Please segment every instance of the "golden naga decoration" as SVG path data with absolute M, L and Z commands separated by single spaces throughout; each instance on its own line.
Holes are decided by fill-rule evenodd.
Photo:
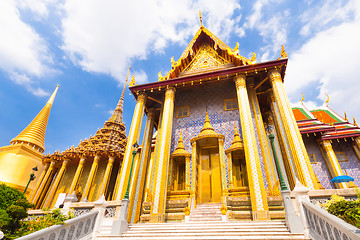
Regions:
M 238 55 L 239 53 L 239 44 L 240 43 L 236 42 L 236 45 L 234 49 L 233 50 L 234 54 Z
M 355 117 L 353 117 L 353 118 L 354 123 L 353 123 L 357 128 L 358 126 L 358 125 L 355 119 Z
M 252 64 L 253 64 L 257 63 L 256 56 L 255 52 L 252 52 L 253 55 L 252 56 L 250 60 Z
M 325 104 L 328 108 L 329 97 L 328 94 L 325 93 L 326 97 L 327 95 L 327 101 L 326 99 Z
M 302 93 L 302 98 L 300 102 L 302 103 L 300 104 L 303 104 L 304 98 L 304 93 Z
M 348 120 L 346 112 L 344 110 L 344 118 L 348 123 Z
M 282 48 L 281 53 L 281 58 L 287 58 L 288 57 L 286 51 L 285 53 L 284 45 L 281 45 Z
M 136 85 L 135 80 L 135 75 L 133 75 L 132 78 L 131 82 L 129 83 L 129 87 L 135 86 Z
M 157 81 L 162 81 L 170 79 L 169 78 L 169 76 L 171 71 L 169 72 L 167 72 L 169 73 L 164 76 L 162 76 L 161 71 L 158 73 L 159 80 Z

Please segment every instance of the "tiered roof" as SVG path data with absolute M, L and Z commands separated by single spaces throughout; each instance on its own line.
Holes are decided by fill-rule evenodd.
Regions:
M 298 125 L 299 129 L 302 134 L 309 133 L 321 132 L 323 140 L 328 139 L 335 139 L 353 137 L 360 136 L 360 129 L 354 121 L 354 124 L 350 124 L 346 116 L 344 118 L 338 114 L 333 110 L 326 104 L 320 108 L 309 111 L 303 104 L 302 107 L 294 107 L 293 112 Z

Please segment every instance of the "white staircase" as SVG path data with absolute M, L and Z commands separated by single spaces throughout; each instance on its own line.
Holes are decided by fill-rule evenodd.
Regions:
M 107 240 L 114 240 L 129 239 L 133 240 L 140 239 L 210 239 L 249 239 L 276 240 L 305 239 L 303 234 L 291 234 L 288 230 L 284 221 L 232 221 L 222 222 L 221 219 L 220 204 L 199 204 L 195 210 L 194 209 L 190 215 L 190 223 L 179 223 L 175 222 L 169 223 L 146 223 L 130 224 L 128 231 L 120 236 L 110 236 L 111 225 L 103 225 L 100 234 L 96 239 Z
M 210 204 L 198 204 L 195 209 L 191 212 L 190 217 L 190 222 L 205 221 L 221 221 L 221 213 L 220 209 L 221 207 L 221 203 L 214 203 Z
M 138 224 L 133 224 L 129 226 L 129 230 L 121 236 L 116 236 L 104 235 L 98 236 L 98 239 L 106 240 L 127 239 L 135 240 L 136 239 L 259 239 L 268 240 L 272 239 L 275 240 L 284 239 L 288 240 L 293 239 L 304 239 L 303 234 L 291 234 L 286 227 L 284 222 L 280 221 L 250 222 L 251 221 L 237 222 L 221 222 L 197 221 L 199 222 L 183 223 L 160 223 L 152 224 L 148 223 Z

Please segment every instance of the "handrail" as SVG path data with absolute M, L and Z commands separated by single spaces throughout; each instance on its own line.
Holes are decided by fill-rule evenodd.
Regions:
M 314 205 L 309 200 L 305 200 L 301 202 L 303 207 L 305 215 L 305 219 L 309 232 L 311 238 L 318 240 L 326 239 L 347 240 L 356 240 L 360 239 L 360 229 L 359 229 L 352 225 L 347 223 L 341 219 L 327 212 L 318 206 Z
M 84 214 L 78 217 L 65 221 L 64 224 L 52 226 L 19 238 L 17 240 L 29 240 L 52 239 L 72 239 L 74 240 L 83 238 L 92 234 L 99 211 L 96 210 L 89 213 Z

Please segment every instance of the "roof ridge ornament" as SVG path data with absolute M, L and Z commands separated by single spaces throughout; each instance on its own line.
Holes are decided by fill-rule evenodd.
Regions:
M 201 25 L 201 28 L 205 27 L 203 25 L 202 19 L 201 12 L 199 9 L 199 17 Z
M 327 100 L 325 102 L 326 107 L 328 107 L 329 97 L 329 95 L 325 93 L 326 97 L 327 95 Z
M 303 106 L 304 97 L 304 93 L 302 93 L 302 99 L 300 101 Z
M 286 52 L 284 48 L 284 45 L 281 45 L 282 48 L 281 53 L 281 58 L 287 58 L 288 57 Z

